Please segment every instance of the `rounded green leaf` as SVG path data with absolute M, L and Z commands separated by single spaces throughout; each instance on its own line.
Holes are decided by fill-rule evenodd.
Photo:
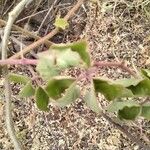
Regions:
M 118 111 L 118 115 L 120 119 L 133 120 L 139 115 L 141 111 L 141 107 L 139 106 L 135 106 L 131 107 L 125 106 L 123 109 Z
M 19 96 L 22 97 L 29 97 L 34 95 L 35 94 L 35 90 L 31 83 L 32 82 L 28 82 L 21 90 L 19 93 Z
M 75 82 L 71 85 L 70 86 L 66 91 L 65 94 L 62 98 L 56 100 L 55 103 L 57 105 L 61 107 L 67 106 L 68 105 L 75 101 L 79 96 L 80 95 L 80 91 L 78 87 L 76 86 L 76 82 Z
M 48 108 L 49 98 L 47 94 L 43 88 L 42 87 L 38 87 L 36 90 L 35 96 L 36 100 L 36 104 L 39 109 L 43 111 L 48 111 L 49 109 Z
M 13 82 L 16 83 L 26 84 L 27 83 L 32 80 L 28 77 L 23 75 L 22 75 L 11 73 L 8 75 L 8 79 Z
M 48 96 L 54 99 L 56 99 L 60 98 L 65 91 L 75 80 L 74 78 L 70 78 L 70 77 L 68 78 L 60 77 L 56 77 L 48 81 L 48 83 L 45 88 L 46 92 L 47 92 Z
M 111 81 L 98 78 L 96 80 L 96 78 L 92 81 L 94 81 L 94 85 L 96 93 L 97 92 L 99 92 L 104 95 L 106 99 L 110 101 L 113 100 L 117 99 L 118 98 L 125 97 L 129 97 L 133 96 L 132 92 L 128 89 L 121 85 L 117 84 L 115 84 L 112 82 Z
M 107 108 L 108 112 L 113 112 L 111 113 L 115 112 L 119 112 L 118 111 L 123 109 L 123 108 L 127 106 L 127 107 L 131 107 L 135 106 L 139 107 L 139 104 L 135 101 L 127 100 L 129 101 L 126 100 L 124 101 L 112 101 L 112 102 Z
M 70 67 L 77 66 L 81 63 L 81 59 L 78 53 L 71 51 L 71 49 L 69 48 L 66 49 L 61 51 L 60 50 L 55 53 L 56 57 L 56 62 L 57 66 L 59 66 L 61 68 L 65 68 Z
M 79 40 L 79 41 L 71 43 L 65 44 L 53 44 L 50 48 L 50 49 L 55 50 L 63 51 L 64 50 L 69 49 L 74 52 L 78 53 L 80 57 L 86 65 L 87 66 L 89 67 L 91 64 L 90 56 L 88 50 L 88 45 L 86 40 Z
M 135 86 L 143 80 L 142 78 L 137 78 L 139 79 L 135 78 L 128 78 L 130 79 L 126 78 L 122 78 L 124 79 L 118 79 L 114 81 L 114 83 L 119 84 L 125 87 L 128 87 L 133 85 L 134 86 Z
M 36 69 L 40 74 L 43 78 L 47 80 L 51 77 L 58 75 L 59 71 L 59 66 L 58 68 L 55 64 L 54 66 L 54 60 L 50 55 L 49 57 L 45 56 L 46 57 L 41 57 L 38 62 Z
M 78 41 L 73 43 L 71 46 L 72 51 L 78 52 L 83 61 L 85 62 L 88 67 L 91 65 L 90 55 L 89 54 L 88 49 L 88 45 L 86 40 L 80 40 Z

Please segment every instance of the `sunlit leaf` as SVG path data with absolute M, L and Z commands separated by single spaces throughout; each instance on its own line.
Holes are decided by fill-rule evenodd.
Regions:
M 53 57 L 49 56 L 44 56 L 46 57 L 41 57 L 38 62 L 36 69 L 43 78 L 47 80 L 51 78 L 53 76 L 58 75 L 59 71 L 59 67 L 58 67 L 54 65 L 54 61 L 55 61 Z
M 68 21 L 63 18 L 56 18 L 54 25 L 59 28 L 64 29 L 62 30 L 67 29 L 65 28 L 69 26 L 69 23 L 67 22 Z
M 46 92 L 47 92 L 48 96 L 54 99 L 56 99 L 60 98 L 65 91 L 75 80 L 74 78 L 68 78 L 58 77 L 60 78 L 56 77 L 58 78 L 54 78 L 48 81 L 48 83 L 45 88 Z
M 36 100 L 36 104 L 39 109 L 43 111 L 48 111 L 49 109 L 48 108 L 49 98 L 47 94 L 43 88 L 42 87 L 38 87 L 36 90 L 35 96 Z
M 30 78 L 26 76 L 12 73 L 11 72 L 8 76 L 8 79 L 13 82 L 16 83 L 26 84 L 26 83 L 30 81 Z
M 58 67 L 59 66 L 61 68 L 65 68 L 70 67 L 77 66 L 81 63 L 81 59 L 78 53 L 74 52 L 69 48 L 66 49 L 61 51 L 59 50 L 58 52 L 58 49 L 56 55 L 55 53 L 56 57 L 56 61 Z
M 112 101 L 112 102 L 107 108 L 108 112 L 113 112 L 111 113 L 115 112 L 119 112 L 118 111 L 123 109 L 123 108 L 127 106 L 128 107 L 139 106 L 139 104 L 137 102 L 129 100 L 130 101 L 124 100 L 126 101 Z
M 86 92 L 84 99 L 88 107 L 93 111 L 97 113 L 100 113 L 101 112 L 101 108 L 100 107 L 96 96 L 94 86 L 92 81 L 90 89 Z
M 141 115 L 142 116 L 147 119 L 150 120 L 150 104 L 145 104 L 142 106 L 142 110 Z
M 123 109 L 118 111 L 118 115 L 120 119 L 133 120 L 139 115 L 141 111 L 141 107 L 137 106 L 130 107 L 126 106 L 123 108 Z
M 83 61 L 84 63 L 85 61 L 85 64 L 89 67 L 91 63 L 90 60 L 90 56 L 88 50 L 88 45 L 86 40 L 81 40 L 76 42 L 65 44 L 53 44 L 50 49 L 54 49 L 62 51 L 67 49 L 71 49 L 73 52 L 77 52 L 80 56 Z
M 29 97 L 34 95 L 35 94 L 35 90 L 30 81 L 21 89 L 20 93 L 19 91 L 19 96 L 22 97 Z
M 105 96 L 105 98 L 109 100 L 109 101 L 113 100 L 117 98 L 125 97 L 129 97 L 133 96 L 132 92 L 126 88 L 121 85 L 112 83 L 111 81 L 107 80 L 105 80 L 97 78 L 96 80 L 96 78 L 92 81 L 94 81 L 95 91 L 98 92 L 99 92 Z
M 68 105 L 75 101 L 79 96 L 80 95 L 80 91 L 78 87 L 76 86 L 76 82 L 71 85 L 70 86 L 66 91 L 64 96 L 61 98 L 55 101 L 57 103 L 55 104 L 61 107 L 67 106 Z

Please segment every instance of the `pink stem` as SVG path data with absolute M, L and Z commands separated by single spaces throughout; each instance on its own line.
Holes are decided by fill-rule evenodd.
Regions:
M 95 61 L 94 66 L 99 67 L 118 67 L 122 69 L 123 70 L 124 70 L 133 76 L 136 77 L 136 75 L 133 70 L 132 71 L 129 67 L 125 66 L 124 62 L 112 62 L 102 61 L 98 61 L 100 62 L 96 62 Z
M 100 61 L 98 62 L 94 62 L 94 65 L 92 66 L 99 67 L 118 67 L 122 69 L 123 70 L 124 70 L 133 76 L 136 77 L 136 75 L 133 70 L 132 71 L 129 67 L 125 66 L 126 65 L 122 62 L 110 62 L 104 61 Z M 0 65 L 36 65 L 38 60 L 32 59 L 28 59 L 25 58 L 21 59 L 12 59 L 0 60 Z
M 0 60 L 0 65 L 36 65 L 37 64 L 37 60 L 33 59 L 28 59 L 24 58 L 22 59 L 12 59 Z

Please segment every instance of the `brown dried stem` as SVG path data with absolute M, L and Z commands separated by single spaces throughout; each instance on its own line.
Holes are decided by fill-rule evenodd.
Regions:
M 12 28 L 15 30 L 19 31 L 23 34 L 27 36 L 31 37 L 37 40 L 41 39 L 41 37 L 36 35 L 31 32 L 16 25 L 12 25 Z M 49 48 L 53 43 L 48 40 L 45 40 L 44 42 Z M 1 19 L 0 20 L 0 26 L 2 26 L 6 25 L 7 22 Z
M 45 42 L 47 40 L 51 38 L 58 33 L 60 29 L 58 28 L 56 28 L 53 30 L 48 34 L 42 38 L 28 46 L 21 51 L 17 53 L 11 57 L 10 58 L 10 59 L 19 58 L 20 56 L 25 54 L 29 52 L 35 48 L 39 46 Z M 79 7 L 83 4 L 84 0 L 78 0 L 78 2 L 74 6 L 67 14 L 67 15 L 63 18 L 67 20 L 73 16 L 75 12 L 79 9 Z

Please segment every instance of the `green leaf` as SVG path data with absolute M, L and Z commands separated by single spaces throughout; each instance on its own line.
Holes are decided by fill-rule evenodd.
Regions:
M 148 72 L 149 74 L 148 69 L 147 71 L 146 69 L 142 71 L 146 78 L 133 79 L 132 78 L 130 79 L 126 79 L 116 80 L 115 83 L 118 83 L 130 90 L 131 90 L 135 97 L 136 96 L 149 96 L 150 94 L 150 79 L 147 78 L 148 76 Z
M 137 86 L 132 85 L 127 88 L 130 89 L 135 96 L 150 96 L 150 80 L 149 79 L 145 79 L 143 80 L 136 85 Z
M 118 111 L 118 115 L 120 119 L 133 120 L 139 115 L 141 111 L 141 107 L 137 106 L 130 107 L 126 106 L 123 108 L 123 109 Z
M 49 100 L 49 98 L 47 94 L 43 88 L 42 87 L 38 87 L 36 90 L 35 96 L 36 100 L 36 104 L 39 109 L 43 111 L 48 111 L 49 110 L 47 106 L 48 106 Z
M 107 108 L 108 112 L 113 112 L 111 113 L 118 112 L 120 109 L 121 111 L 124 107 L 128 106 L 127 107 L 139 106 L 139 104 L 137 102 L 129 100 L 130 101 L 112 101 L 112 102 Z
M 47 92 L 48 96 L 54 99 L 56 99 L 60 98 L 65 91 L 75 80 L 74 78 L 67 78 L 61 77 L 58 77 L 54 78 L 48 81 L 48 83 L 45 88 L 46 92 Z
M 118 79 L 114 81 L 116 84 L 119 84 L 125 87 L 128 87 L 132 85 L 135 86 L 143 80 L 142 78 L 137 78 L 139 79 L 134 78 L 130 78 L 130 79 L 125 78 L 123 79 Z
M 51 49 L 63 51 L 63 50 L 70 49 L 74 52 L 78 53 L 80 56 L 80 58 L 84 61 L 82 62 L 86 62 L 84 63 L 89 67 L 91 64 L 90 56 L 88 50 L 88 45 L 86 40 L 81 40 L 76 42 L 65 44 L 54 44 L 49 48 Z
M 67 29 L 65 28 L 69 26 L 69 23 L 67 22 L 68 21 L 63 18 L 56 18 L 54 25 L 59 28 L 64 29 L 62 30 Z
M 97 113 L 100 113 L 101 111 L 101 109 L 97 100 L 97 97 L 96 96 L 94 86 L 92 81 L 90 90 L 86 92 L 85 97 L 84 99 L 88 107 L 93 111 Z
M 56 62 L 58 67 L 59 66 L 61 68 L 65 68 L 70 67 L 77 66 L 81 63 L 81 59 L 78 53 L 74 52 L 69 48 L 66 49 L 61 51 L 60 50 L 58 51 L 57 49 L 56 58 L 57 56 Z
M 19 96 L 22 97 L 29 97 L 34 95 L 35 94 L 35 90 L 30 81 L 22 88 L 23 89 L 19 92 Z
M 65 95 L 61 98 L 55 101 L 56 105 L 60 106 L 61 107 L 67 106 L 68 105 L 75 101 L 79 96 L 80 95 L 80 91 L 79 88 L 76 87 L 76 82 L 75 82 L 71 85 L 70 86 L 67 90 L 66 89 Z
M 150 120 L 150 104 L 146 104 L 142 106 L 142 110 L 141 115 L 142 116 L 147 119 Z
M 47 54 L 47 56 L 43 57 L 40 58 L 37 65 L 36 69 L 43 78 L 47 80 L 54 76 L 58 75 L 60 68 L 54 65 L 54 61 L 55 61 L 53 57 L 52 56 Z
M 88 49 L 88 45 L 86 40 L 81 40 L 76 42 L 75 42 L 71 45 L 71 49 L 76 52 L 78 52 L 83 61 L 85 62 L 88 67 L 91 65 L 90 55 L 89 54 Z
M 29 77 L 22 75 L 11 73 L 8 75 L 8 79 L 13 82 L 16 83 L 26 84 L 27 83 L 30 81 L 31 81 Z
M 132 92 L 128 89 L 122 86 L 123 85 L 115 84 L 112 82 L 111 81 L 98 78 L 96 80 L 96 78 L 92 81 L 94 81 L 94 85 L 96 93 L 97 92 L 99 92 L 105 96 L 105 98 L 109 100 L 110 101 L 118 98 L 125 97 L 129 97 L 133 96 Z

